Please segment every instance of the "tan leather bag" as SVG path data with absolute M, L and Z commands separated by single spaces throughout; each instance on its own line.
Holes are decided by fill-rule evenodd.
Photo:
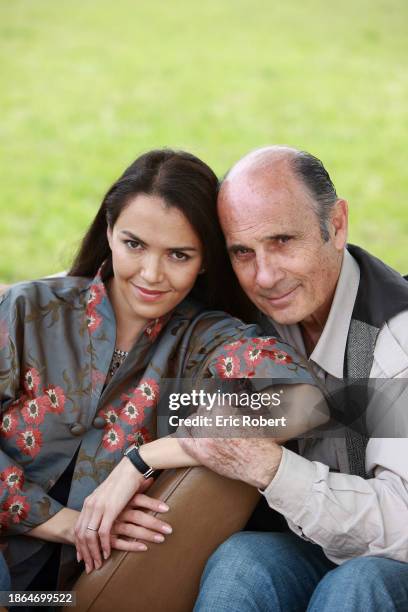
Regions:
M 148 544 L 148 551 L 141 553 L 130 553 L 115 551 L 101 569 L 88 575 L 82 574 L 73 588 L 77 598 L 76 612 L 164 612 L 191 612 L 199 590 L 199 581 L 207 559 L 216 548 L 233 533 L 239 531 L 246 523 L 260 497 L 256 489 L 239 481 L 224 478 L 202 467 L 166 470 L 149 490 L 149 494 L 166 502 L 171 510 L 163 518 L 173 526 L 173 533 L 161 544 Z

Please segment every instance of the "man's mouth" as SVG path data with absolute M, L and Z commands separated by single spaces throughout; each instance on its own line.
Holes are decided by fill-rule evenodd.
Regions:
M 300 285 L 298 285 L 287 291 L 286 291 L 277 296 L 266 295 L 262 296 L 263 298 L 267 300 L 273 305 L 279 306 L 280 305 L 286 305 L 287 302 L 291 299 L 293 294 L 297 290 Z

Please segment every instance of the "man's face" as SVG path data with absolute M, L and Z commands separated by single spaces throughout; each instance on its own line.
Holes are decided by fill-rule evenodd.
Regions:
M 323 241 L 317 216 L 314 210 L 311 196 L 306 188 L 291 171 L 282 167 L 278 172 L 252 171 L 227 178 L 222 187 L 219 198 L 219 214 L 234 270 L 243 289 L 254 304 L 264 313 L 280 324 L 306 323 L 314 319 L 325 322 L 339 275 L 346 236 L 346 224 L 347 216 L 345 202 L 340 200 L 335 207 L 335 212 L 329 228 L 330 236 L 328 242 Z

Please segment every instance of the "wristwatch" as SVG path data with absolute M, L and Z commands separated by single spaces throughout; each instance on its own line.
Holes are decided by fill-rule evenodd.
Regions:
M 143 478 L 147 479 L 155 473 L 155 469 L 146 464 L 143 460 L 139 452 L 139 448 L 135 445 L 130 447 L 124 452 L 124 456 L 126 456 L 132 463 L 137 470 L 142 474 Z

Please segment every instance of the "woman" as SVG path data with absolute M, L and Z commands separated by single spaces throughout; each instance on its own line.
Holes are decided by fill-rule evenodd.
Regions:
M 166 150 L 149 152 L 137 159 L 108 191 L 80 249 L 68 277 L 18 284 L 0 299 L 0 387 L 2 414 L 0 430 L 1 525 L 8 542 L 7 556 L 14 589 L 44 588 L 44 574 L 53 577 L 49 567 L 57 567 L 60 550 L 54 543 L 71 545 L 62 547 L 60 577 L 67 580 L 73 556 L 75 538 L 90 571 L 101 563 L 96 550 L 99 541 L 93 539 L 81 549 L 84 531 L 93 534 L 101 525 L 81 524 L 81 530 L 73 531 L 85 499 L 119 465 L 121 489 L 124 481 L 129 483 L 126 494 L 129 500 L 140 485 L 138 472 L 126 457 L 121 462 L 123 451 L 134 443 L 147 442 L 155 437 L 155 411 L 161 378 L 200 377 L 224 374 L 230 378 L 239 365 L 239 375 L 291 376 L 293 382 L 310 382 L 310 377 L 289 352 L 281 350 L 274 339 L 262 340 L 263 359 L 254 340 L 256 329 L 213 309 L 229 307 L 223 296 L 234 296 L 234 285 L 216 216 L 217 178 L 208 166 L 190 154 Z M 153 449 L 163 457 L 161 467 L 186 464 L 189 460 L 172 438 L 153 443 Z M 112 543 L 116 548 L 142 550 L 143 545 L 127 542 L 118 529 Z M 151 523 L 148 536 L 155 533 Z

